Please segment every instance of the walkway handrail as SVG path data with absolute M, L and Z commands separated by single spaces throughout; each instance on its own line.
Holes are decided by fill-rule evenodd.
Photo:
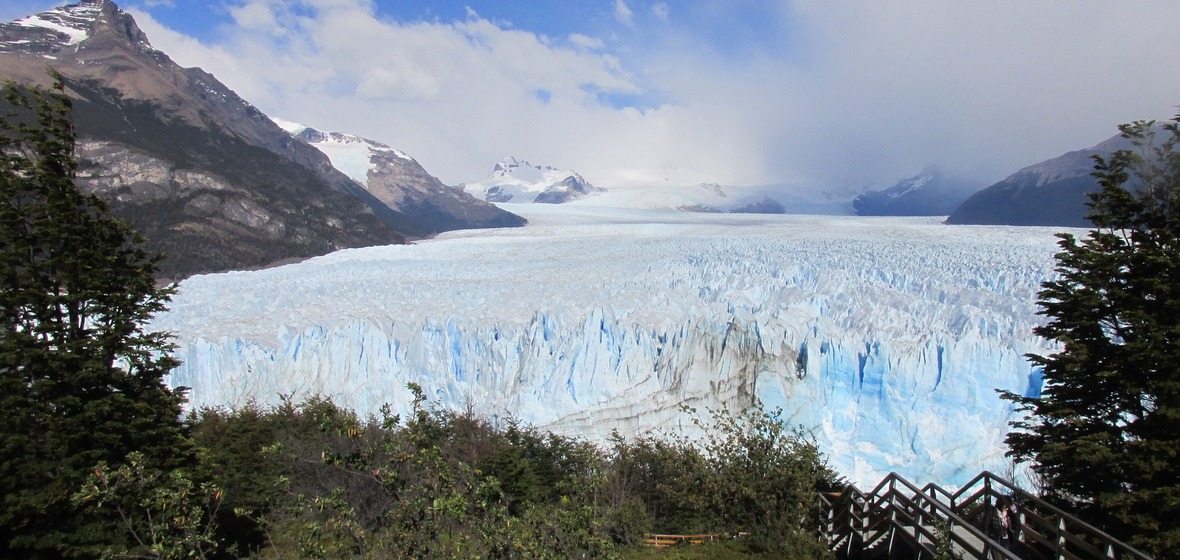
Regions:
M 956 510 L 961 510 L 962 505 L 960 501 L 964 494 L 982 482 L 985 487 L 985 492 L 991 496 L 1015 498 L 1022 503 L 1035 505 L 1035 511 L 1041 515 L 1050 514 L 1056 517 L 1057 546 L 1064 548 L 1064 541 L 1072 538 L 1081 542 L 1079 530 L 1102 542 L 1102 548 L 1100 552 L 1104 558 L 1122 558 L 1128 556 L 1137 560 L 1152 560 L 1150 556 L 1122 542 L 1101 530 L 1052 504 L 1020 488 L 1014 483 L 989 471 L 983 471 L 951 495 L 952 504 Z M 995 484 L 1007 490 L 1007 495 L 990 489 Z M 1066 531 L 1067 526 L 1075 528 L 1071 531 Z
M 1020 557 L 1013 553 L 963 518 L 959 514 L 950 504 L 944 504 L 932 498 L 927 497 L 924 491 L 897 473 L 891 473 L 885 478 L 900 484 L 921 498 L 921 502 L 928 505 L 934 510 L 944 514 L 952 540 L 964 547 L 978 558 L 1007 558 L 1018 560 Z M 970 544 L 957 539 L 953 529 L 957 527 L 961 527 L 972 536 L 982 541 L 983 545 L 983 550 L 974 550 Z M 937 486 L 928 484 L 926 488 L 933 488 L 946 495 L 946 491 Z
M 941 501 L 934 496 L 950 497 L 950 493 L 934 485 L 921 489 L 896 473 L 890 473 L 871 492 L 863 493 L 850 484 L 839 494 L 840 502 L 847 504 L 843 517 L 848 517 L 848 523 L 836 523 L 838 504 L 821 495 L 821 501 L 827 509 L 829 546 L 833 549 L 844 548 L 851 550 L 854 544 L 869 545 L 887 534 L 890 538 L 899 534 L 920 548 L 926 548 L 922 538 L 937 546 L 940 535 L 931 530 L 933 517 L 947 526 L 949 538 L 976 558 L 989 558 L 1019 560 L 1019 557 L 988 536 L 959 515 L 949 502 Z M 983 549 L 977 549 L 975 544 L 957 532 L 963 531 L 978 541 Z M 879 529 L 873 518 L 887 523 L 885 528 Z M 859 504 L 862 511 L 854 511 Z M 910 492 L 905 494 L 899 487 Z
M 1011 482 L 985 470 L 952 493 L 933 483 L 920 488 L 897 473 L 891 473 L 866 494 L 850 483 L 838 494 L 820 494 L 820 502 L 827 514 L 821 532 L 825 535 L 832 550 L 844 550 L 846 558 L 854 558 L 868 548 L 882 542 L 894 543 L 893 539 L 900 536 L 927 554 L 944 536 L 974 558 L 1017 560 L 1022 557 L 987 534 L 986 527 L 977 526 L 972 520 L 984 516 L 983 526 L 998 519 L 998 505 L 1004 499 L 1016 499 L 1018 504 L 1017 531 L 1026 537 L 1025 543 L 1011 542 L 1012 546 L 1036 556 L 1036 549 L 1026 545 L 1039 546 L 1052 557 L 1076 559 L 1086 558 L 1152 560 L 1149 556 L 1055 506 L 1021 489 Z M 933 529 L 935 522 L 946 525 L 948 531 L 939 535 Z

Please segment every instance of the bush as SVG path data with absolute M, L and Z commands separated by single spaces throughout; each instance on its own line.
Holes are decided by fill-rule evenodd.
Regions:
M 749 533 L 741 545 L 752 551 L 803 558 L 823 557 L 828 552 L 816 532 L 821 520 L 817 492 L 831 490 L 840 485 L 839 477 L 829 468 L 814 442 L 798 430 L 789 430 L 778 418 L 778 411 L 768 413 L 756 408 L 734 415 L 725 410 L 712 413 L 713 422 L 699 425 L 704 435 L 699 442 L 686 438 L 644 436 L 629 443 L 616 435 L 613 440 L 611 485 L 616 496 L 635 496 L 645 504 L 655 532 L 687 534 L 711 533 Z
M 838 482 L 811 441 L 798 432 L 789 430 L 773 415 L 754 410 L 735 416 L 719 412 L 701 440 L 644 436 L 629 443 L 616 435 L 609 450 L 512 422 L 500 428 L 472 415 L 428 407 L 417 386 L 410 386 L 416 395 L 411 414 L 404 420 L 385 411 L 378 417 L 364 419 L 322 398 L 296 405 L 288 401 L 267 411 L 251 406 L 235 412 L 204 410 L 190 420 L 210 471 L 226 491 L 224 503 L 235 504 L 238 516 L 222 526 L 257 529 L 236 550 L 266 557 L 335 558 L 443 557 L 526 558 L 612 557 L 625 548 L 641 546 L 648 531 L 679 533 L 750 533 L 728 549 L 730 553 L 812 558 L 828 554 L 813 530 L 818 527 L 816 490 L 829 489 Z

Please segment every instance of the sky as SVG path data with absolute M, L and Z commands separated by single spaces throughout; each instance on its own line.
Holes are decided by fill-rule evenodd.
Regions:
M 482 180 L 507 156 L 579 172 L 595 185 L 793 184 L 835 190 L 887 186 L 932 164 L 991 183 L 1023 167 L 1114 136 L 1121 122 L 1172 117 L 1180 104 L 1180 3 L 1173 0 L 971 0 L 578 0 L 117 0 L 137 21 L 153 45 L 184 66 L 201 66 L 267 114 L 323 129 L 362 135 L 405 151 L 448 184 Z M 59 4 L 50 0 L 2 0 L 0 20 L 9 20 Z

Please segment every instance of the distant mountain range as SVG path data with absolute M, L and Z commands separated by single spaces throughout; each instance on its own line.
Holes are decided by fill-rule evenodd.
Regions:
M 78 185 L 107 199 L 113 210 L 147 236 L 150 248 L 167 253 L 161 273 L 176 280 L 196 273 L 264 266 L 281 261 L 319 255 L 340 248 L 393 243 L 452 229 L 522 225 L 525 220 L 442 184 L 411 160 L 380 149 L 370 151 L 372 171 L 360 182 L 334 166 L 330 154 L 305 137 L 293 136 L 202 69 L 178 67 L 166 54 L 153 48 L 132 18 L 109 0 L 88 0 L 0 25 L 0 75 L 22 84 L 46 86 L 50 81 L 46 67 L 61 73 L 73 103 L 80 164 Z
M 848 195 L 802 186 L 721 186 L 711 183 L 675 188 L 662 185 L 623 187 L 610 191 L 594 186 L 578 173 L 509 157 L 497 164 L 487 180 L 456 187 L 446 186 L 407 154 L 372 140 L 270 118 L 200 68 L 182 68 L 152 46 L 132 18 L 109 0 L 87 0 L 0 25 L 0 76 L 24 84 L 49 85 L 48 66 L 64 76 L 78 132 L 79 186 L 106 198 L 113 209 L 149 238 L 150 248 L 167 253 L 161 275 L 172 280 L 203 272 L 260 267 L 344 248 L 403 242 L 455 229 L 520 226 L 526 222 L 492 203 L 567 203 L 595 195 L 596 204 L 709 212 L 822 213 L 873 215 L 949 215 L 948 224 L 978 224 L 1087 226 L 1086 193 L 1096 190 L 1091 156 L 1131 147 L 1118 135 L 1097 145 L 1021 169 L 1004 180 L 970 195 L 979 185 L 931 167 L 886 189 Z
M 559 169 L 549 166 L 535 165 L 511 156 L 496 164 L 489 178 L 479 182 L 463 185 L 466 192 L 489 202 L 498 203 L 512 202 L 517 203 L 527 202 L 556 204 L 568 202 L 582 198 L 591 193 L 606 191 L 589 183 L 579 174 L 573 171 Z
M 901 181 L 886 189 L 868 191 L 856 197 L 852 203 L 854 211 L 857 215 L 868 216 L 942 216 L 950 214 L 973 193 L 977 191 L 983 186 L 981 182 L 965 177 L 950 174 L 935 166 L 929 166 L 918 175 Z

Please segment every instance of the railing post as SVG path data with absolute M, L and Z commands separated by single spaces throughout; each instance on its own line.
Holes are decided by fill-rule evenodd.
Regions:
M 1010 522 L 1016 522 L 1015 530 L 1012 534 L 1012 538 L 1009 544 L 1011 548 L 1016 549 L 1021 541 L 1023 543 L 1026 516 L 1025 515 L 1025 506 L 1018 503 L 1016 519 Z
M 854 494 L 850 497 L 848 522 L 850 533 L 848 548 L 850 555 L 851 553 L 854 541 L 860 543 L 856 546 L 860 546 L 863 550 L 863 545 L 867 528 L 867 521 L 865 518 L 865 508 L 863 505 L 864 500 L 860 495 Z M 860 519 L 860 527 L 855 526 L 855 519 Z M 857 510 L 859 515 L 853 516 L 854 507 Z M 855 540 L 852 536 L 855 535 Z
M 922 513 L 922 509 L 919 507 L 917 512 L 914 512 L 914 518 L 913 536 L 916 543 L 919 543 L 919 552 L 921 549 L 921 538 L 922 534 L 921 529 L 924 525 L 924 517 Z M 920 551 L 918 556 L 921 556 Z
M 888 552 L 891 559 L 895 555 L 893 554 L 897 528 L 896 508 L 894 490 L 894 485 L 895 481 L 891 476 L 887 489 L 888 500 L 886 505 L 889 513 L 889 519 Z
M 824 528 L 827 536 L 828 543 L 830 548 L 834 534 L 836 533 L 835 518 L 835 504 L 831 504 L 829 503 L 827 508 L 827 521 Z
M 1057 524 L 1057 560 L 1065 560 L 1065 555 L 1064 555 L 1066 544 L 1065 518 L 1059 516 Z

